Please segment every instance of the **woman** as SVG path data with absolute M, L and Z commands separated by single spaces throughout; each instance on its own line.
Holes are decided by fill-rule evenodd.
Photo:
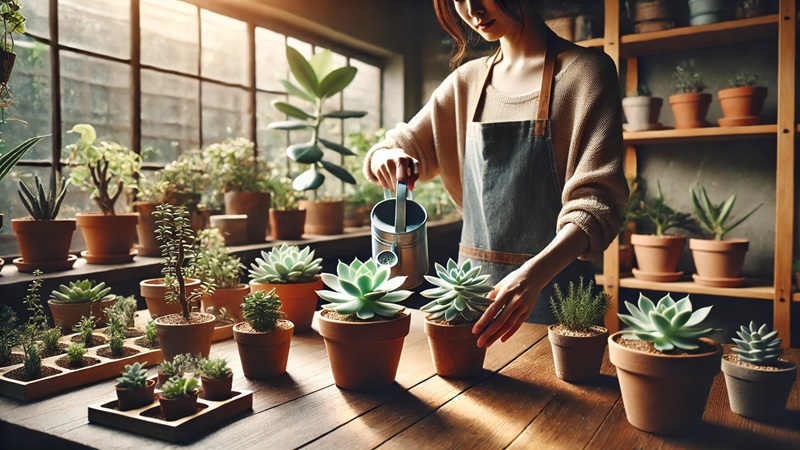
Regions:
M 549 302 L 553 282 L 564 286 L 569 280 L 594 279 L 590 259 L 601 254 L 617 234 L 628 191 L 622 168 L 621 103 L 616 69 L 611 59 L 601 51 L 581 48 L 554 35 L 536 12 L 536 0 L 433 0 L 439 23 L 456 40 L 456 65 L 464 55 L 466 40 L 462 26 L 478 33 L 484 40 L 501 43 L 495 56 L 473 60 L 456 69 L 437 89 L 426 106 L 407 124 L 400 124 L 368 153 L 364 167 L 367 178 L 392 190 L 398 181 L 413 184 L 417 178 L 425 180 L 441 174 L 445 188 L 464 213 L 459 259 L 472 258 L 493 276 L 494 290 L 487 296 L 494 301 L 473 328 L 480 347 L 488 347 L 498 339 L 507 340 L 526 320 L 542 323 L 553 323 Z

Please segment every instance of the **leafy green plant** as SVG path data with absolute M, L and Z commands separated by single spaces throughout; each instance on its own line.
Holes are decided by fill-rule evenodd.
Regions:
M 307 246 L 300 250 L 299 246 L 288 245 L 284 243 L 280 247 L 274 248 L 270 251 L 261 251 L 261 258 L 256 258 L 249 272 L 251 278 L 255 283 L 304 283 L 316 280 L 321 270 L 321 258 L 314 259 L 314 251 Z
M 47 194 L 38 176 L 34 177 L 36 189 L 36 194 L 20 179 L 18 193 L 24 206 L 34 220 L 56 220 L 62 203 L 67 191 L 68 184 L 63 177 L 59 183 L 54 174 L 50 181 L 50 187 Z
M 677 349 L 689 351 L 699 349 L 699 339 L 708 335 L 712 332 L 714 328 L 701 328 L 697 327 L 708 315 L 712 307 L 710 306 L 693 311 L 691 302 L 688 295 L 676 302 L 668 294 L 661 298 L 656 305 L 649 299 L 640 293 L 638 307 L 626 301 L 626 306 L 630 314 L 617 314 L 624 323 L 632 328 L 632 334 L 639 339 L 652 342 L 656 350 L 663 352 L 669 352 Z
M 253 329 L 259 332 L 265 332 L 275 330 L 278 320 L 282 318 L 285 314 L 279 310 L 281 303 L 274 287 L 268 292 L 261 290 L 250 293 L 245 296 L 243 300 L 243 316 Z
M 222 142 L 209 145 L 203 151 L 203 156 L 208 165 L 209 169 L 214 175 L 215 185 L 223 192 L 265 192 L 272 191 L 273 181 L 271 177 L 272 163 L 257 155 L 254 143 L 245 138 L 241 137 L 236 139 L 229 139 Z
M 163 190 L 163 194 L 159 202 L 177 204 L 177 197 L 191 195 L 200 194 L 210 186 L 210 169 L 200 150 L 185 152 L 175 160 L 170 162 L 162 169 L 158 171 L 156 176 L 158 189 Z M 196 209 L 198 205 L 197 200 L 193 199 L 188 203 L 181 204 L 190 209 Z
M 142 339 L 142 344 L 147 347 L 154 348 L 158 346 L 159 344 L 156 327 L 153 320 L 149 320 L 145 326 L 144 335 Z
M 299 207 L 299 201 L 304 197 L 292 188 L 292 180 L 287 177 L 278 177 L 272 186 L 271 207 L 277 210 L 297 210 Z
M 76 333 L 79 333 L 81 339 L 85 344 L 86 347 L 91 347 L 93 339 L 93 335 L 95 328 L 95 317 L 93 316 L 86 317 L 84 316 L 76 323 L 73 329 Z
M 353 80 L 357 71 L 356 67 L 349 66 L 333 69 L 332 54 L 328 49 L 318 53 L 307 60 L 293 47 L 287 47 L 286 53 L 290 69 L 299 86 L 286 79 L 279 80 L 289 95 L 311 105 L 311 111 L 307 112 L 300 108 L 284 101 L 273 101 L 273 106 L 279 111 L 296 120 L 269 123 L 267 128 L 281 130 L 311 130 L 311 141 L 290 145 L 285 152 L 291 161 L 312 166 L 293 180 L 293 188 L 299 191 L 316 190 L 323 184 L 325 177 L 319 170 L 325 170 L 345 183 L 354 184 L 355 180 L 347 170 L 340 166 L 323 159 L 323 147 L 345 156 L 352 156 L 353 152 L 345 146 L 320 137 L 320 126 L 326 118 L 346 119 L 363 117 L 367 112 L 342 110 L 328 113 L 323 112 L 326 101 L 346 88 Z
M 728 85 L 732 88 L 750 86 L 755 86 L 759 78 L 757 74 L 752 73 L 745 71 L 741 71 L 734 74 L 732 78 L 728 79 Z
M 61 327 L 54 327 L 43 331 L 41 337 L 43 348 L 44 353 L 48 355 L 53 355 L 58 353 L 60 349 L 58 344 L 60 339 L 62 335 Z
M 112 356 L 116 357 L 120 357 L 123 355 L 123 351 L 125 335 L 125 326 L 118 316 L 112 316 L 114 315 L 108 317 L 108 324 L 105 333 L 110 336 L 109 346 Z
M 554 284 L 554 295 L 550 297 L 551 308 L 557 323 L 572 331 L 579 332 L 588 332 L 594 326 L 602 323 L 605 313 L 610 306 L 610 298 L 607 293 L 594 291 L 594 283 L 590 280 L 585 286 L 583 277 L 580 277 L 577 286 L 570 280 L 565 296 L 558 284 Z
M 437 277 L 425 275 L 425 279 L 436 287 L 420 292 L 423 297 L 436 299 L 421 307 L 421 311 L 429 313 L 428 319 L 435 320 L 443 318 L 446 322 L 453 323 L 459 316 L 468 322 L 477 321 L 491 303 L 484 296 L 494 288 L 488 282 L 489 275 L 480 275 L 481 266 L 472 267 L 472 260 L 466 260 L 460 266 L 453 260 L 449 258 L 446 268 L 439 263 L 435 263 L 435 269 Z
M 696 68 L 693 59 L 681 61 L 676 67 L 673 76 L 675 80 L 677 92 L 682 93 L 701 93 L 708 87 L 703 80 L 702 76 Z
M 197 363 L 197 367 L 196 374 L 208 379 L 217 380 L 226 378 L 232 375 L 232 370 L 227 365 L 227 361 L 224 359 L 214 359 L 202 358 Z
M 41 358 L 39 346 L 36 341 L 39 334 L 47 328 L 47 320 L 41 300 L 39 292 L 42 284 L 42 274 L 41 270 L 37 269 L 33 273 L 33 279 L 28 287 L 26 295 L 23 300 L 29 315 L 28 321 L 22 327 L 20 331 L 20 342 L 23 352 L 23 362 L 25 377 L 26 380 L 32 380 L 41 377 Z
M 406 276 L 390 277 L 390 270 L 387 266 L 379 265 L 371 258 L 363 263 L 356 257 L 349 266 L 340 260 L 337 266 L 337 275 L 322 273 L 322 281 L 334 291 L 326 290 L 317 291 L 319 297 L 332 303 L 323 305 L 323 309 L 333 311 L 344 316 L 355 315 L 358 319 L 367 320 L 373 318 L 376 314 L 380 316 L 391 317 L 403 310 L 402 306 L 395 304 L 408 298 L 413 292 L 406 290 L 397 290 L 405 282 Z
M 131 296 L 126 297 L 117 295 L 115 303 L 111 306 L 104 309 L 105 313 L 109 320 L 113 317 L 117 317 L 125 328 L 135 328 L 135 320 L 137 313 L 137 301 L 135 297 Z
M 751 216 L 754 212 L 760 208 L 760 204 L 745 215 L 738 219 L 733 219 L 730 214 L 735 203 L 736 198 L 736 194 L 732 194 L 727 200 L 718 204 L 713 203 L 708 196 L 705 187 L 699 186 L 699 193 L 692 189 L 690 189 L 691 198 L 694 209 L 695 215 L 699 220 L 701 227 L 713 235 L 716 240 L 723 240 L 724 236 Z
M 37 137 L 29 138 L 6 153 L 0 156 L 0 180 L 1 182 L 11 170 L 28 151 L 45 136 L 39 136 Z
M 115 295 L 109 294 L 111 287 L 106 287 L 104 281 L 96 285 L 96 281 L 86 279 L 72 282 L 67 285 L 60 285 L 58 290 L 52 291 L 50 300 L 56 303 L 68 304 L 98 302 L 112 299 Z
M 177 399 L 197 395 L 200 390 L 199 381 L 194 377 L 184 377 L 172 376 L 162 387 L 162 394 L 165 398 L 172 399 Z
M 86 349 L 83 343 L 73 343 L 68 346 L 66 352 L 70 367 L 78 367 L 83 366 L 83 359 L 86 353 Z
M 732 351 L 737 354 L 739 360 L 757 365 L 768 366 L 776 364 L 783 353 L 781 346 L 782 341 L 778 336 L 778 330 L 770 331 L 766 323 L 757 328 L 754 322 L 750 320 L 749 327 L 742 325 L 736 334 L 740 337 L 732 339 L 737 346 L 733 347 Z
M 117 387 L 121 389 L 127 389 L 131 390 L 144 388 L 146 386 L 147 378 L 147 369 L 144 367 L 147 363 L 134 362 L 134 364 L 125 365 L 121 377 L 117 378 Z
M 13 310 L 8 305 L 0 304 L 0 366 L 6 365 L 10 362 L 13 348 L 20 344 L 20 334 L 16 325 L 17 317 Z
M 199 278 L 211 282 L 219 289 L 231 289 L 239 287 L 245 267 L 238 256 L 231 254 L 224 245 L 224 240 L 218 229 L 212 228 L 199 231 L 195 250 L 197 255 L 195 275 Z
M 14 52 L 14 44 L 13 33 L 24 34 L 26 31 L 26 17 L 22 14 L 19 0 L 2 0 L 0 3 L 0 20 L 2 24 L 2 49 L 10 52 Z
M 676 211 L 665 203 L 665 199 L 659 184 L 658 185 L 658 195 L 654 198 L 641 200 L 636 208 L 634 215 L 651 223 L 655 228 L 655 235 L 662 236 L 671 228 L 687 228 L 692 229 L 695 223 L 689 214 Z
M 197 361 L 201 358 L 199 355 L 195 357 L 190 354 L 186 353 L 184 354 L 179 354 L 173 357 L 172 361 L 162 361 L 159 366 L 159 372 L 166 375 L 177 376 L 181 376 L 186 372 L 193 371 Z

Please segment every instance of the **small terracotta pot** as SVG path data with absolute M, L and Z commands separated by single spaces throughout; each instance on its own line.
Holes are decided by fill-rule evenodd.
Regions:
M 284 329 L 279 329 L 273 332 L 251 332 L 241 331 L 242 323 L 236 324 L 233 328 L 234 339 L 237 345 L 244 375 L 251 379 L 263 379 L 278 376 L 286 372 L 287 365 L 294 325 L 287 321 L 283 321 L 291 325 Z
M 122 389 L 117 386 L 115 388 L 118 400 L 118 407 L 120 411 L 125 411 L 142 407 L 153 403 L 155 396 L 154 392 L 156 384 L 156 379 L 148 379 L 145 383 L 145 387 L 137 389 Z
M 797 376 L 797 367 L 796 363 L 789 363 L 786 367 L 773 370 L 771 368 L 759 369 L 743 366 L 732 361 L 738 360 L 735 355 L 729 354 L 722 358 L 722 370 L 724 374 L 730 404 L 733 412 L 744 417 L 759 420 L 774 420 L 781 416 L 786 409 L 786 405 L 794 382 Z
M 76 218 L 77 224 L 81 229 L 87 248 L 87 262 L 95 264 L 114 264 L 134 259 L 131 251 L 137 236 L 136 228 L 139 218 L 139 213 L 127 213 L 108 216 L 97 213 L 78 213 Z
M 607 342 L 608 332 L 604 327 L 600 327 L 604 332 L 589 336 L 573 336 L 562 334 L 554 330 L 555 325 L 549 325 L 548 330 L 548 338 L 551 344 L 556 375 L 563 380 L 573 382 L 584 382 L 596 379 L 599 375 Z
M 202 397 L 206 400 L 217 401 L 228 400 L 232 395 L 232 374 L 227 377 L 222 379 L 211 379 L 201 375 L 201 381 L 203 393 Z
M 224 197 L 226 214 L 242 214 L 247 215 L 247 242 L 264 242 L 269 232 L 269 214 L 271 199 L 271 194 L 268 192 L 225 192 Z
M 247 225 L 248 223 L 247 216 L 243 214 L 227 214 L 223 215 L 216 215 L 210 216 L 210 223 L 212 228 L 217 228 L 223 236 L 226 246 L 240 245 L 248 242 Z
M 713 240 L 709 239 L 693 239 L 688 240 L 691 249 L 698 276 L 694 278 L 696 283 L 717 286 L 727 280 L 726 288 L 741 285 L 744 280 L 741 276 L 742 269 L 746 253 L 749 247 L 749 241 L 744 239 Z
M 632 234 L 631 239 L 639 271 L 648 274 L 671 274 L 676 273 L 686 238 L 681 235 L 667 235 L 661 236 L 637 234 Z M 633 275 L 638 278 L 636 270 Z M 675 278 L 677 279 L 680 275 L 679 273 Z
M 342 234 L 344 229 L 344 201 L 328 201 L 324 202 L 320 201 L 301 200 L 299 203 L 301 209 L 306 209 L 306 218 L 304 230 L 305 234 L 328 235 L 333 235 Z
M 274 210 L 270 209 L 270 224 L 272 237 L 276 240 L 297 240 L 301 239 L 304 232 L 306 213 L 305 209 L 289 210 Z
M 204 358 L 209 356 L 215 322 L 215 318 L 212 314 L 198 313 L 192 313 L 191 317 L 199 317 L 200 323 L 182 324 L 173 324 L 168 322 L 179 314 L 175 314 L 159 317 L 154 320 L 158 337 L 164 360 L 172 360 L 176 355 L 187 353 L 194 355 L 201 354 Z
M 705 119 L 709 108 L 712 97 L 710 93 L 682 93 L 669 96 L 669 102 L 672 109 L 675 121 L 674 127 L 678 129 L 701 128 L 709 125 Z
M 181 309 L 180 303 L 176 302 L 168 304 L 165 300 L 167 289 L 163 278 L 142 280 L 140 283 L 140 293 L 145 299 L 148 310 L 153 319 L 161 316 L 180 313 Z M 198 279 L 187 278 L 186 280 L 187 295 L 197 289 L 200 289 L 201 281 Z
M 159 401 L 162 414 L 166 420 L 171 421 L 177 420 L 181 418 L 195 414 L 197 411 L 197 404 L 198 394 L 176 399 L 169 399 L 164 397 L 162 393 L 159 393 Z
M 38 220 L 29 219 L 12 219 L 12 226 L 18 241 L 23 262 L 30 264 L 64 261 L 69 257 L 69 251 L 76 224 L 76 219 Z
M 84 303 L 62 303 L 48 300 L 48 305 L 54 321 L 54 325 L 61 328 L 63 334 L 71 334 L 75 325 L 79 322 L 82 317 L 95 316 L 95 325 L 99 327 L 107 325 L 107 317 L 104 309 L 110 307 L 115 303 L 116 299 L 113 297 L 103 301 Z
M 242 307 L 243 299 L 250 291 L 250 287 L 246 284 L 240 284 L 237 288 L 225 289 L 216 289 L 213 295 L 209 296 L 204 296 L 201 300 L 201 310 L 206 313 L 209 307 L 213 307 L 216 313 L 223 306 L 226 310 L 228 315 L 234 319 L 234 322 L 240 322 L 244 320 Z
M 424 322 L 424 330 L 427 336 L 436 372 L 439 376 L 455 378 L 467 378 L 476 376 L 482 372 L 486 352 L 486 348 L 477 347 L 477 335 L 472 334 L 472 324 L 453 326 L 431 322 L 426 318 Z
M 135 211 L 139 212 L 139 220 L 137 226 L 138 243 L 137 247 L 139 256 L 144 256 L 156 257 L 161 256 L 160 244 L 155 235 L 156 225 L 157 220 L 153 213 L 159 204 L 155 202 L 135 202 L 133 205 Z
M 718 91 L 718 97 L 724 118 L 727 119 L 735 119 L 732 125 L 754 125 L 760 122 L 760 115 L 763 108 L 767 92 L 767 87 L 749 86 L 722 89 Z M 720 126 L 726 126 L 729 124 L 724 120 L 719 121 Z
M 254 292 L 262 290 L 268 292 L 274 288 L 282 304 L 279 310 L 286 313 L 286 319 L 294 323 L 296 333 L 310 330 L 316 308 L 318 297 L 315 291 L 323 289 L 323 283 L 320 277 L 317 280 L 306 283 L 286 283 L 278 284 L 249 282 L 250 292 Z

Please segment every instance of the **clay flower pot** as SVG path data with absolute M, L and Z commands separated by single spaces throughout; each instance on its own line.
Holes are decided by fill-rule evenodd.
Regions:
M 76 225 L 76 219 L 38 220 L 26 219 L 12 219 L 12 228 L 15 233 L 19 244 L 22 261 L 31 267 L 30 271 L 47 266 L 50 263 L 68 260 L 70 246 Z
M 697 272 L 693 277 L 696 283 L 709 286 L 720 287 L 734 287 L 741 286 L 745 279 L 741 274 L 746 253 L 749 247 L 749 241 L 744 239 L 728 239 L 724 240 L 696 239 L 689 239 L 689 246 L 692 252 Z
M 229 399 L 232 395 L 232 381 L 233 377 L 232 374 L 222 379 L 217 379 L 207 378 L 201 375 L 202 393 L 203 391 L 202 398 L 206 400 L 217 401 L 221 401 Z
M 270 212 L 270 226 L 273 239 L 278 240 L 297 240 L 301 239 L 304 232 L 306 213 L 305 209 L 289 210 L 276 210 L 272 209 Z
M 212 228 L 217 228 L 223 236 L 226 246 L 240 245 L 248 242 L 248 234 L 247 230 L 248 220 L 247 215 L 241 214 L 226 214 L 224 215 L 216 215 L 210 216 L 210 223 Z
M 134 210 L 139 213 L 139 220 L 137 225 L 138 245 L 137 244 L 138 255 L 143 256 L 157 257 L 161 255 L 160 244 L 157 239 L 155 233 L 157 219 L 152 215 L 159 203 L 154 202 L 135 202 L 133 206 Z
M 195 414 L 197 411 L 197 405 L 198 393 L 186 397 L 174 399 L 169 399 L 164 397 L 163 394 L 159 393 L 159 401 L 162 414 L 166 420 L 171 421 L 177 420 L 181 418 Z
M 268 292 L 274 288 L 276 293 L 280 299 L 282 304 L 279 310 L 286 314 L 286 320 L 290 321 L 294 324 L 296 333 L 310 330 L 316 308 L 318 297 L 315 291 L 323 289 L 323 283 L 320 277 L 316 280 L 308 283 L 284 283 L 280 284 L 249 282 L 250 292 L 255 292 L 261 290 Z
M 269 232 L 269 214 L 271 199 L 271 194 L 268 192 L 225 192 L 224 197 L 226 214 L 233 215 L 239 215 L 243 214 L 247 216 L 247 242 L 255 243 L 260 242 L 264 242 Z
M 148 310 L 153 319 L 161 316 L 180 313 L 181 309 L 180 303 L 176 302 L 168 304 L 165 299 L 167 289 L 163 278 L 142 280 L 140 283 L 140 293 L 145 299 Z M 186 282 L 187 294 L 195 290 L 200 288 L 201 282 L 199 279 L 186 278 Z
M 132 261 L 136 253 L 132 248 L 136 239 L 137 233 L 136 227 L 139 220 L 139 213 L 130 213 L 105 216 L 98 213 L 78 213 L 76 218 L 78 227 L 80 227 L 88 249 L 81 254 L 89 264 L 118 264 Z
M 758 124 L 761 119 L 761 114 L 767 93 L 767 87 L 747 86 L 722 89 L 718 91 L 718 97 L 724 118 L 717 119 L 720 126 L 745 126 Z
M 154 392 L 156 384 L 156 379 L 148 379 L 145 384 L 145 387 L 137 389 L 122 389 L 117 386 L 115 388 L 118 400 L 118 406 L 120 411 L 125 411 L 142 407 L 153 403 L 155 396 Z
M 246 322 L 236 324 L 233 328 L 234 341 L 236 341 L 244 375 L 248 378 L 255 379 L 264 379 L 278 376 L 286 372 L 291 341 L 295 327 L 289 320 L 280 319 L 276 331 L 266 332 L 249 331 Z
M 666 0 L 647 0 L 645 1 L 637 1 L 635 9 L 635 29 L 636 33 L 643 33 L 671 29 L 673 24 L 669 10 L 666 4 Z
M 651 281 L 666 282 L 677 281 L 683 273 L 677 270 L 686 237 L 681 235 L 665 235 L 661 236 L 637 234 L 632 234 L 631 239 L 638 267 L 632 270 L 634 277 Z
M 55 326 L 61 327 L 63 335 L 72 333 L 75 325 L 79 322 L 82 317 L 95 316 L 95 325 L 99 327 L 107 325 L 107 317 L 104 309 L 112 306 L 116 301 L 115 297 L 108 298 L 110 299 L 95 302 L 77 303 L 62 303 L 48 300 L 48 304 Z
M 630 132 L 643 131 L 663 128 L 659 121 L 660 113 L 663 103 L 663 98 L 644 96 L 636 96 L 632 97 L 626 97 L 622 99 L 622 103 L 623 109 L 627 123 L 623 125 L 624 130 Z
M 182 314 L 172 314 L 158 317 L 154 321 L 164 360 L 172 360 L 176 355 L 187 353 L 194 355 L 200 354 L 204 357 L 208 357 L 211 345 L 215 322 L 215 318 L 212 314 L 198 313 L 191 313 L 189 323 L 185 322 Z
M 304 230 L 305 234 L 328 235 L 333 235 L 342 234 L 344 229 L 344 201 L 328 201 L 324 202 L 320 201 L 301 200 L 299 203 L 300 209 L 306 209 L 306 218 Z
M 709 125 L 705 119 L 709 108 L 712 97 L 710 93 L 682 93 L 669 96 L 669 102 L 672 109 L 675 121 L 674 127 L 678 129 L 701 128 Z
M 250 291 L 250 287 L 246 284 L 241 284 L 237 287 L 228 289 L 216 289 L 212 296 L 203 296 L 201 300 L 201 311 L 206 312 L 209 307 L 213 307 L 215 311 L 219 311 L 220 308 L 224 307 L 228 315 L 234 319 L 234 323 L 244 321 L 242 306 L 243 299 Z
M 746 366 L 738 363 L 738 358 L 733 353 L 723 356 L 722 367 L 731 408 L 733 412 L 744 417 L 759 420 L 774 420 L 781 416 L 785 410 L 792 386 L 797 376 L 797 365 L 792 362 L 787 362 L 782 366 L 757 368 L 752 365 Z
M 467 378 L 475 376 L 482 372 L 486 352 L 486 348 L 477 347 L 477 336 L 471 333 L 473 323 L 455 326 L 428 321 L 427 317 L 424 322 L 424 330 L 427 335 L 436 372 L 440 376 L 454 378 Z
M 548 330 L 548 339 L 550 340 L 556 374 L 560 380 L 574 382 L 584 382 L 596 379 L 599 375 L 608 336 L 608 330 L 597 325 L 595 334 L 580 335 L 573 333 L 564 333 L 560 325 L 549 325 Z

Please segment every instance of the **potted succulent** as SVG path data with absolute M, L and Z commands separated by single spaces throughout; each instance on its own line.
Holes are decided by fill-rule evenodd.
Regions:
M 306 215 L 306 209 L 299 209 L 299 202 L 301 195 L 292 188 L 292 181 L 290 178 L 282 177 L 273 185 L 272 202 L 272 207 L 270 210 L 270 228 L 273 239 L 280 240 L 297 240 L 301 239 L 304 232 L 304 228 Z
M 655 304 L 641 293 L 637 306 L 625 301 L 629 314 L 618 314 L 619 318 L 632 329 L 613 333 L 608 339 L 610 361 L 616 368 L 625 411 L 629 423 L 640 430 L 661 434 L 673 434 L 689 432 L 697 428 L 701 421 L 713 381 L 720 369 L 722 352 L 722 346 L 707 337 L 714 329 L 700 326 L 710 312 L 711 306 L 693 311 L 689 295 L 675 302 L 668 293 Z
M 249 272 L 251 280 L 249 284 L 251 292 L 275 290 L 282 302 L 281 311 L 286 312 L 286 319 L 292 322 L 295 326 L 295 331 L 299 333 L 310 329 L 317 303 L 317 291 L 323 288 L 323 284 L 320 275 L 322 258 L 314 258 L 314 251 L 307 246 L 301 250 L 298 246 L 288 245 L 284 243 L 268 252 L 262 250 L 260 258 L 256 258 Z
M 337 266 L 337 275 L 322 273 L 322 280 L 331 290 L 321 290 L 317 292 L 320 298 L 329 302 L 318 314 L 320 336 L 324 338 L 336 386 L 346 389 L 360 391 L 387 387 L 394 382 L 404 340 L 410 329 L 410 316 L 398 303 L 409 297 L 413 292 L 398 289 L 405 281 L 405 276 L 390 278 L 389 266 L 378 265 L 374 258 L 363 263 L 356 257 L 349 266 L 340 261 Z
M 197 413 L 197 401 L 200 387 L 197 379 L 193 376 L 183 377 L 173 376 L 161 387 L 161 391 L 158 395 L 162 414 L 167 421 L 173 421 Z
M 227 362 L 224 358 L 216 359 L 201 358 L 196 364 L 196 370 L 195 374 L 200 376 L 203 394 L 203 398 L 207 400 L 218 401 L 229 399 L 232 395 L 232 370 L 227 366 Z
M 104 326 L 107 322 L 105 309 L 113 305 L 116 300 L 116 295 L 109 293 L 111 288 L 106 286 L 104 282 L 97 283 L 97 281 L 86 279 L 67 283 L 68 285 L 60 285 L 58 290 L 52 291 L 48 304 L 56 327 L 60 327 L 65 334 L 70 333 L 74 326 L 84 317 L 94 317 L 98 326 Z
M 109 307 L 105 308 L 104 312 L 110 324 L 111 317 L 117 318 L 123 328 L 126 337 L 137 337 L 143 335 L 143 330 L 135 326 L 135 319 L 137 316 L 137 299 L 133 296 L 126 297 L 122 296 L 117 296 L 114 303 Z
M 625 131 L 632 132 L 659 129 L 663 128 L 659 121 L 660 112 L 663 104 L 663 98 L 651 96 L 650 89 L 643 85 L 640 85 L 635 93 L 622 99 L 622 106 L 627 122 L 623 127 Z
M 147 369 L 145 368 L 146 362 L 141 365 L 138 361 L 133 364 L 125 365 L 121 377 L 117 378 L 117 383 L 115 389 L 117 394 L 119 410 L 124 411 L 135 409 L 151 404 L 154 400 L 155 396 L 154 392 L 156 383 L 156 379 L 147 379 Z
M 179 354 L 170 359 L 164 359 L 159 365 L 157 373 L 158 384 L 162 386 L 171 378 L 176 376 L 181 377 L 188 372 L 192 372 L 195 370 L 196 362 L 203 357 L 199 355 L 193 356 L 187 353 L 185 354 Z
M 710 24 L 725 21 L 731 19 L 733 11 L 729 0 L 688 0 L 690 24 L 694 26 Z
M 724 118 L 717 119 L 720 126 L 745 126 L 758 124 L 761 119 L 761 114 L 768 91 L 767 87 L 756 85 L 759 77 L 755 74 L 742 71 L 735 74 L 733 78 L 728 80 L 728 88 L 719 90 L 718 97 Z
M 797 375 L 797 365 L 793 362 L 781 358 L 783 351 L 777 330 L 770 331 L 766 324 L 756 327 L 752 320 L 747 327 L 742 325 L 736 333 L 740 339 L 733 338 L 735 345 L 731 353 L 724 355 L 722 361 L 722 370 L 725 376 L 726 385 L 731 408 L 735 413 L 748 418 L 759 420 L 775 420 L 785 411 L 788 398 Z
M 201 279 L 208 281 L 216 286 L 212 295 L 201 297 L 201 310 L 205 312 L 219 312 L 224 308 L 227 314 L 231 316 L 235 323 L 244 320 L 242 312 L 242 302 L 244 297 L 250 290 L 249 286 L 240 281 L 245 267 L 238 256 L 229 253 L 224 244 L 223 237 L 216 228 L 203 230 L 199 233 L 196 248 L 196 275 Z
M 425 275 L 425 279 L 436 287 L 422 291 L 421 295 L 434 300 L 419 309 L 428 314 L 425 319 L 424 328 L 430 346 L 436 372 L 439 376 L 460 378 L 475 376 L 482 371 L 486 348 L 477 346 L 477 335 L 472 334 L 472 327 L 482 315 L 491 302 L 484 296 L 494 288 L 488 284 L 489 274 L 480 275 L 481 267 L 472 265 L 471 260 L 465 260 L 460 266 L 450 258 L 446 267 L 435 263 L 436 277 Z
M 585 286 L 582 276 L 577 285 L 570 281 L 565 295 L 557 284 L 553 285 L 554 295 L 549 299 L 556 323 L 548 327 L 548 338 L 551 344 L 556 375 L 563 380 L 573 382 L 584 382 L 596 379 L 599 375 L 606 346 L 608 331 L 602 324 L 606 312 L 610 305 L 610 297 L 604 292 L 595 290 L 594 282 L 590 280 Z
M 260 379 L 274 377 L 285 373 L 290 349 L 290 345 L 295 325 L 290 321 L 285 319 L 286 314 L 280 311 L 281 303 L 274 287 L 270 292 L 259 290 L 245 296 L 243 305 L 245 321 L 235 325 L 233 331 L 244 373 L 247 378 Z
M 712 203 L 704 187 L 700 186 L 697 192 L 692 188 L 690 192 L 695 215 L 701 227 L 707 232 L 713 235 L 713 239 L 699 239 L 693 238 L 689 240 L 689 246 L 692 252 L 697 272 L 693 277 L 696 283 L 709 286 L 722 287 L 738 287 L 744 282 L 741 272 L 744 263 L 745 255 L 749 247 L 749 241 L 745 239 L 725 239 L 725 235 L 750 217 L 762 205 L 759 205 L 743 216 L 735 219 L 731 215 L 736 198 L 736 194 L 732 194 L 727 200 L 718 204 Z
M 313 106 L 310 112 L 283 101 L 273 101 L 273 107 L 295 120 L 270 123 L 267 128 L 281 130 L 310 130 L 312 134 L 311 141 L 290 145 L 285 152 L 291 160 L 301 164 L 310 165 L 310 168 L 295 178 L 293 182 L 293 188 L 298 191 L 314 190 L 313 199 L 301 201 L 301 208 L 306 210 L 305 232 L 311 234 L 341 234 L 343 230 L 344 204 L 342 200 L 325 202 L 317 200 L 316 190 L 324 183 L 325 176 L 320 170 L 324 170 L 345 183 L 354 184 L 355 180 L 347 170 L 338 165 L 323 159 L 324 155 L 323 148 L 327 148 L 343 156 L 353 156 L 353 152 L 345 146 L 320 137 L 320 126 L 326 118 L 346 119 L 363 117 L 367 112 L 342 110 L 331 112 L 325 112 L 326 101 L 340 92 L 350 84 L 356 75 L 357 68 L 349 66 L 333 69 L 332 54 L 328 49 L 314 55 L 310 60 L 306 60 L 298 51 L 291 47 L 287 47 L 287 57 L 292 74 L 298 82 L 299 87 L 288 80 L 280 80 L 290 95 Z
M 707 87 L 695 66 L 694 61 L 690 59 L 681 61 L 673 73 L 678 93 L 669 96 L 669 102 L 672 109 L 675 121 L 674 125 L 676 129 L 699 128 L 708 126 L 708 122 L 705 120 L 712 98 L 711 94 L 703 92 Z
M 114 208 L 116 202 L 123 193 L 135 186 L 135 177 L 140 172 L 142 161 L 139 155 L 125 147 L 113 142 L 97 142 L 96 131 L 90 124 L 80 124 L 73 127 L 68 133 L 78 133 L 80 136 L 75 144 L 67 146 L 69 156 L 66 163 L 71 167 L 70 179 L 73 184 L 84 189 L 88 188 L 92 189 L 91 197 L 100 209 L 101 213 L 77 213 L 77 224 L 81 229 L 88 249 L 81 254 L 91 264 L 113 264 L 131 261 L 136 253 L 132 248 L 136 237 L 136 228 L 139 218 L 138 213 L 117 214 Z
M 7 108 L 13 101 L 8 85 L 15 61 L 16 55 L 14 52 L 14 33 L 22 34 L 26 32 L 26 17 L 22 14 L 19 0 L 3 0 L 0 4 L 0 22 L 2 25 L 2 46 L 0 46 L 0 83 L 0 103 L 3 109 Z

